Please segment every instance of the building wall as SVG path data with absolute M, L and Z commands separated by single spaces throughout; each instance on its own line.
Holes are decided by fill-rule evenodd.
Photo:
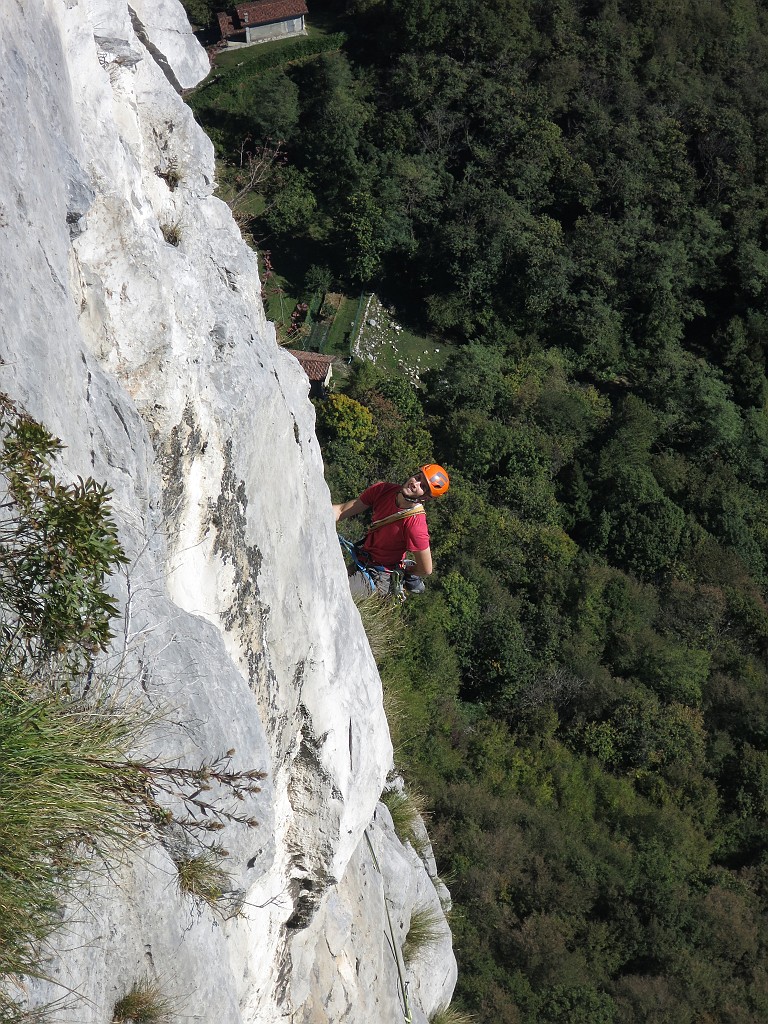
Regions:
M 291 35 L 298 34 L 304 31 L 304 16 L 264 25 L 246 27 L 246 42 L 251 43 Z

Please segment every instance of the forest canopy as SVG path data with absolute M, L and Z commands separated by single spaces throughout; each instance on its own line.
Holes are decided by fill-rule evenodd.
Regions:
M 345 392 L 367 415 L 318 417 L 329 483 L 336 501 L 351 497 L 374 479 L 397 479 L 432 457 L 449 466 L 451 494 L 428 510 L 437 572 L 427 597 L 406 604 L 408 656 L 381 665 L 387 685 L 398 690 L 409 720 L 397 742 L 405 773 L 430 798 L 437 855 L 454 897 L 460 998 L 483 1024 L 683 1024 L 712 1021 L 743 1024 L 768 1018 L 768 602 L 768 291 L 768 10 L 754 0 L 546 0 L 352 0 L 347 7 L 325 1 L 312 7 L 348 34 L 342 49 L 261 71 L 228 91 L 203 85 L 191 102 L 224 156 L 236 154 L 246 136 L 260 145 L 279 138 L 286 158 L 267 182 L 256 234 L 268 238 L 274 262 L 305 250 L 342 288 L 375 288 L 400 306 L 404 317 L 452 348 L 448 362 L 422 375 L 420 388 L 366 363 L 354 367 Z

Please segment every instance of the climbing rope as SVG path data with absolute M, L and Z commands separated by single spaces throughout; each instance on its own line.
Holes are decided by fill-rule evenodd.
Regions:
M 367 828 L 364 833 L 375 867 L 382 879 L 382 888 L 385 910 L 390 934 L 387 939 L 395 961 L 398 977 L 398 981 L 403 1010 L 405 1024 L 412 1024 L 412 1018 L 409 1003 L 408 989 L 409 983 L 405 980 L 398 953 L 399 948 L 395 941 L 394 931 L 389 911 L 388 903 L 384 886 L 384 877 L 378 862 Z
M 377 588 L 376 580 L 372 575 L 368 567 L 366 567 L 358 557 L 356 546 L 345 538 L 340 535 L 338 538 L 343 550 L 348 554 L 359 571 L 367 581 L 373 593 Z

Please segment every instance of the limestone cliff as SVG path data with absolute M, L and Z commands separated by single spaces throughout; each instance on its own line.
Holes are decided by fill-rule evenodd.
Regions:
M 212 149 L 179 95 L 207 74 L 207 62 L 176 0 L 5 0 L 0 31 L 0 236 L 0 387 L 66 443 L 61 472 L 108 481 L 130 567 L 113 582 L 125 613 L 119 644 L 127 674 L 149 707 L 165 707 L 165 727 L 156 729 L 154 753 L 189 764 L 234 747 L 238 767 L 262 767 L 268 774 L 254 807 L 258 829 L 227 828 L 223 838 L 242 910 L 226 920 L 189 904 L 178 892 L 166 847 L 155 842 L 86 876 L 41 967 L 50 980 L 28 984 L 32 1004 L 60 1000 L 56 1021 L 109 1022 L 116 999 L 142 974 L 159 978 L 182 1018 L 211 1022 L 397 1022 L 403 1019 L 402 995 L 388 933 L 387 906 L 396 943 L 402 942 L 414 904 L 440 902 L 423 860 L 397 842 L 379 797 L 393 759 L 379 680 L 343 569 L 303 370 L 277 343 L 263 313 L 256 257 L 242 241 L 227 206 L 216 198 Z M 443 937 L 408 976 L 412 1019 L 420 1024 L 450 997 L 456 973 L 446 924 Z

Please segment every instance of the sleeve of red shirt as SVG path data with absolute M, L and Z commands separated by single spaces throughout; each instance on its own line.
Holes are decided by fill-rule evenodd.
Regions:
M 359 500 L 369 507 L 373 507 L 381 491 L 386 485 L 383 481 L 367 487 L 360 495 Z
M 417 552 L 426 550 L 430 545 L 430 539 L 425 515 L 417 515 L 404 521 L 406 528 L 405 533 L 407 544 L 407 550 Z

